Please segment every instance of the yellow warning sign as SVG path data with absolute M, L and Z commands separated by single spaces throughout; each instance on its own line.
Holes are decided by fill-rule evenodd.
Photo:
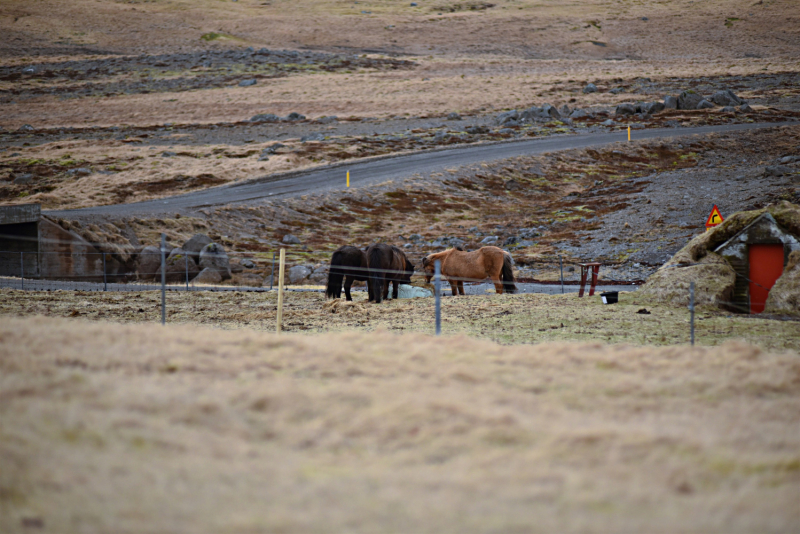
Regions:
M 707 230 L 720 224 L 724 221 L 724 219 L 721 214 L 717 206 L 715 204 L 712 210 L 708 217 L 705 225 Z

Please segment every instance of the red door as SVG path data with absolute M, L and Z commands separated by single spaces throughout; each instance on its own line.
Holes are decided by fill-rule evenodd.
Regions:
M 775 282 L 782 274 L 784 266 L 784 248 L 782 244 L 750 244 L 749 249 L 749 266 L 750 272 L 749 277 L 750 313 L 763 313 L 769 291 L 773 286 Z

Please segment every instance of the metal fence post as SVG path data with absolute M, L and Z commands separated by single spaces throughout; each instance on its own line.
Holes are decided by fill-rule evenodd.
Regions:
M 691 281 L 690 286 L 690 303 L 689 307 L 690 311 L 690 332 L 691 344 L 693 347 L 695 340 L 694 317 L 695 308 L 694 304 L 695 294 L 695 283 Z
M 21 285 L 21 289 L 24 290 L 24 252 L 20 252 L 20 271 Z
M 562 295 L 564 292 L 564 285 L 563 268 L 563 264 L 562 257 L 560 254 L 559 256 L 560 272 L 561 291 Z
M 104 287 L 103 291 L 106 292 L 107 290 L 107 284 L 106 257 L 106 253 L 102 251 L 103 269 L 103 281 Z
M 278 295 L 277 304 L 276 327 L 276 333 L 280 334 L 282 330 L 283 310 L 284 282 L 285 256 L 285 248 L 280 248 L 280 266 Z
M 184 251 L 185 263 L 186 284 L 186 289 L 188 292 L 189 288 L 189 281 L 188 260 L 188 255 L 189 254 Z
M 440 304 L 441 288 L 441 264 L 440 260 L 435 260 L 435 276 L 434 280 L 435 296 L 435 333 L 438 337 L 441 333 L 441 308 Z
M 161 235 L 161 287 L 162 291 L 161 300 L 161 319 L 162 325 L 165 325 L 166 316 L 165 303 L 165 295 L 166 275 L 165 254 L 166 242 L 165 235 L 163 232 Z

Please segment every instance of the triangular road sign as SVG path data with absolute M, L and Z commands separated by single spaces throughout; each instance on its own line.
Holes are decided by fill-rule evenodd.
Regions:
M 705 225 L 707 229 L 711 228 L 720 224 L 724 221 L 724 219 L 721 214 L 717 206 L 715 204 L 712 210 L 708 217 Z

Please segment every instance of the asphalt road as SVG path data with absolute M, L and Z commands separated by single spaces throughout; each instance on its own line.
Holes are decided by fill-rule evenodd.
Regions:
M 333 165 L 297 172 L 274 175 L 157 200 L 70 210 L 48 211 L 44 213 L 57 217 L 108 216 L 114 217 L 153 216 L 160 214 L 188 213 L 203 207 L 244 204 L 325 192 L 345 190 L 345 172 L 350 171 L 351 188 L 363 187 L 391 180 L 402 180 L 416 174 L 424 175 L 458 166 L 527 155 L 533 155 L 564 150 L 600 146 L 627 140 L 627 131 L 561 136 L 468 146 L 407 154 Z M 776 123 L 757 123 L 681 128 L 633 130 L 633 140 L 640 140 L 726 132 L 782 126 L 791 122 Z

